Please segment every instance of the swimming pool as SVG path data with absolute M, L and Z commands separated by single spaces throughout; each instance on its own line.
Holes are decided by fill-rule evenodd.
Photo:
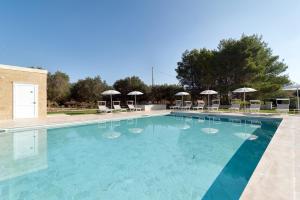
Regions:
M 33 200 L 60 199 L 104 199 L 112 200 L 137 199 L 141 200 L 156 199 L 168 200 L 209 199 L 238 199 L 277 128 L 281 120 L 269 120 L 229 118 L 220 118 L 216 116 L 200 116 L 195 118 L 172 116 L 157 116 L 123 120 L 61 128 L 29 130 L 21 132 L 7 133 L 0 135 L 0 200 L 28 199 Z

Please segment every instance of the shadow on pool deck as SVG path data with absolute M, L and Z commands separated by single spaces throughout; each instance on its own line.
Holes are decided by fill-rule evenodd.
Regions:
M 253 134 L 259 137 L 255 140 L 246 140 L 240 147 L 223 169 L 207 191 L 203 197 L 204 200 L 212 200 L 239 199 L 252 174 L 256 167 L 264 152 L 273 136 L 275 131 L 276 131 L 277 127 L 273 127 L 267 126 L 267 129 L 257 129 Z

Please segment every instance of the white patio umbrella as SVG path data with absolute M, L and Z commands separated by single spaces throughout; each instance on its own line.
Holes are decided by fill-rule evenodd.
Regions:
M 233 91 L 233 93 L 244 93 L 244 110 L 245 108 L 245 97 L 246 93 L 258 91 L 256 89 L 244 87 L 243 88 L 239 88 Z
M 213 90 L 205 90 L 203 91 L 199 94 L 208 95 L 208 106 L 210 101 L 209 100 L 209 95 L 217 94 L 219 93 Z
M 100 94 L 105 95 L 110 95 L 111 103 L 111 110 L 113 108 L 112 99 L 112 95 L 122 94 L 118 91 L 114 90 L 107 90 L 103 92 Z
M 174 95 L 176 96 L 181 96 L 182 98 L 182 107 L 183 105 L 183 96 L 186 96 L 191 95 L 187 92 L 179 92 Z
M 297 109 L 299 109 L 300 107 L 299 96 L 300 84 L 293 84 L 295 85 L 290 85 L 283 88 L 283 90 L 292 91 L 296 91 L 297 95 Z
M 143 93 L 139 91 L 134 91 L 130 92 L 126 95 L 130 95 L 135 97 L 135 108 L 136 106 L 136 96 L 139 95 L 143 95 Z

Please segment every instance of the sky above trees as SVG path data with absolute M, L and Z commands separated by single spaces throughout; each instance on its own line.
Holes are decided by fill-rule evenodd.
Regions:
M 20 1 L 9 0 L 1 1 L 0 14 L 0 63 L 23 66 L 43 66 L 51 72 L 60 70 L 69 74 L 72 82 L 85 77 L 99 75 L 111 85 L 115 80 L 128 76 L 137 75 L 147 83 L 151 83 L 151 67 L 155 66 L 155 83 L 177 83 L 175 68 L 185 50 L 205 48 L 215 49 L 221 39 L 238 38 L 244 33 L 248 35 L 255 34 L 262 35 L 264 41 L 268 43 L 275 55 L 279 55 L 289 67 L 287 71 L 293 81 L 300 80 L 300 58 L 298 54 L 300 43 L 300 0 L 269 0 L 263 1 L 257 0 L 247 1 L 231 0 L 227 1 L 219 0 L 208 1 L 190 0 L 185 1 L 175 0 L 151 0 L 139 1 L 135 0 L 123 1 L 78 1 L 74 0 L 62 1 Z

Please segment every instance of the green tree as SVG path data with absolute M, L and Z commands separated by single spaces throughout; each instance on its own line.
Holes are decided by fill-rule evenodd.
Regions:
M 72 99 L 79 102 L 94 103 L 102 99 L 101 93 L 108 88 L 108 86 L 105 81 L 103 81 L 100 77 L 100 76 L 93 77 L 95 78 L 87 77 L 88 78 L 78 80 L 72 87 Z
M 247 36 L 243 35 L 239 40 L 229 39 L 220 41 L 217 50 L 208 50 L 204 49 L 188 51 L 184 52 L 181 62 L 178 62 L 177 73 L 177 77 L 183 85 L 187 85 L 189 90 L 193 91 L 194 88 L 199 93 L 202 89 L 211 88 L 217 90 L 228 104 L 228 93 L 237 88 L 246 86 L 256 88 L 258 92 L 251 94 L 261 99 L 272 97 L 278 93 L 280 88 L 285 84 L 289 82 L 288 76 L 283 73 L 287 70 L 287 65 L 283 61 L 279 60 L 279 56 L 273 55 L 272 51 L 262 39 L 263 38 L 256 35 Z
M 148 100 L 149 92 L 149 88 L 140 78 L 136 76 L 131 76 L 133 77 L 127 77 L 123 79 L 117 80 L 113 85 L 113 87 L 121 93 L 121 97 L 122 101 L 125 101 L 132 98 L 133 97 L 128 97 L 127 94 L 132 91 L 140 91 L 144 93 L 145 94 L 141 96 L 140 95 L 139 100 Z
M 182 85 L 186 87 L 192 95 L 193 97 L 197 97 L 201 94 L 198 92 L 207 89 L 215 89 L 216 84 L 215 73 L 215 64 L 216 56 L 217 52 L 210 50 L 204 48 L 199 50 L 195 49 L 190 51 L 185 51 L 182 56 L 182 61 L 177 63 L 178 66 L 176 70 L 177 74 L 177 77 Z
M 70 89 L 69 76 L 65 73 L 58 71 L 53 74 L 49 73 L 48 72 L 47 79 L 47 99 L 53 102 L 59 103 L 59 104 L 64 102 L 65 101 L 66 101 L 70 94 Z
M 163 85 L 156 85 L 152 87 L 151 94 L 152 99 L 157 102 L 164 103 L 164 101 L 169 101 L 171 104 L 176 98 L 175 94 L 178 92 L 183 91 L 183 87 L 179 85 L 172 84 L 172 85 L 165 84 Z

